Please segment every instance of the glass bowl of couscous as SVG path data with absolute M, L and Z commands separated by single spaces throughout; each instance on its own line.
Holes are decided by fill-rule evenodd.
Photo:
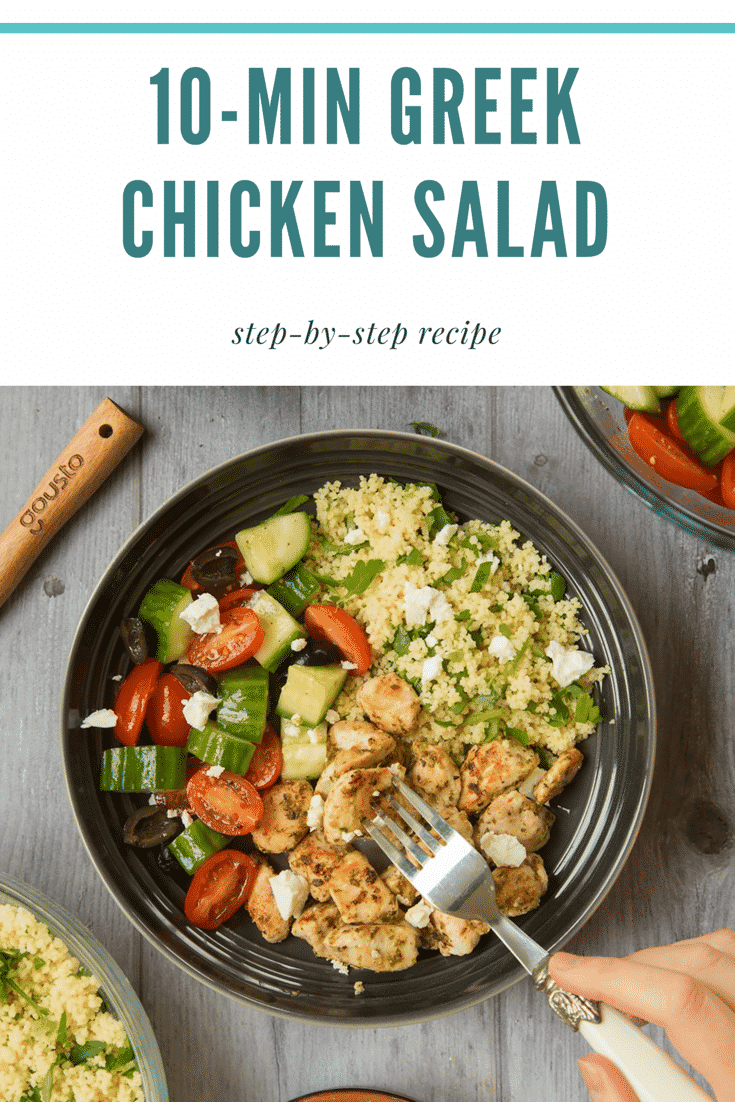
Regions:
M 106 949 L 76 918 L 31 886 L 4 875 L 0 879 L 0 1098 L 41 1098 L 49 1102 L 65 1102 L 70 1096 L 81 1102 L 168 1102 L 168 1092 L 160 1053 L 147 1016 L 130 983 Z
M 584 763 L 559 798 L 533 796 L 545 820 L 555 819 L 541 857 L 534 851 L 521 858 L 506 838 L 489 859 L 501 870 L 504 885 L 513 879 L 511 860 L 521 860 L 543 890 L 532 908 L 515 908 L 516 921 L 550 952 L 564 944 L 599 906 L 624 865 L 643 818 L 655 756 L 655 707 L 650 663 L 634 612 L 608 564 L 579 528 L 541 493 L 494 462 L 448 442 L 406 432 L 346 431 L 309 434 L 272 443 L 225 463 L 179 491 L 146 522 L 119 553 L 92 596 L 73 643 L 64 694 L 62 742 L 68 789 L 82 838 L 104 882 L 128 917 L 152 944 L 190 975 L 229 996 L 276 1015 L 333 1025 L 370 1026 L 426 1020 L 478 1003 L 522 978 L 521 966 L 490 933 L 478 934 L 470 952 L 450 943 L 436 924 L 407 930 L 400 888 L 386 930 L 399 930 L 416 949 L 403 969 L 382 968 L 380 954 L 350 955 L 341 918 L 322 955 L 308 940 L 304 918 L 275 916 L 266 880 L 297 879 L 291 854 L 260 843 L 261 828 L 227 841 L 228 862 L 253 852 L 264 888 L 265 921 L 251 898 L 211 929 L 189 919 L 197 871 L 187 871 L 177 858 L 200 818 L 183 825 L 172 842 L 141 849 L 125 840 L 126 824 L 158 799 L 107 778 L 101 791 L 102 763 L 119 756 L 113 729 L 94 726 L 94 716 L 116 720 L 117 691 L 132 669 L 120 628 L 160 580 L 183 587 L 194 561 L 232 540 L 292 508 L 308 575 L 328 586 L 316 600 L 337 603 L 344 615 L 364 625 L 373 653 L 367 669 L 348 659 L 346 680 L 326 723 L 365 725 L 362 691 L 370 677 L 399 677 L 421 703 L 412 733 L 431 749 L 446 749 L 460 773 L 471 757 L 474 766 L 490 746 L 504 744 L 530 780 L 528 764 L 548 773 L 578 743 Z M 267 713 L 282 741 L 316 740 L 317 717 L 285 715 L 278 687 Z M 470 774 L 456 820 L 484 837 L 484 810 L 472 799 Z M 197 769 L 192 787 L 214 784 L 225 765 Z M 338 838 L 352 859 L 362 840 L 347 829 Z M 236 620 L 268 605 L 257 592 Z M 211 742 L 191 733 L 187 743 L 208 756 Z M 298 780 L 300 801 L 313 782 Z M 296 648 L 313 644 L 295 637 Z M 506 834 L 491 825 L 486 834 Z

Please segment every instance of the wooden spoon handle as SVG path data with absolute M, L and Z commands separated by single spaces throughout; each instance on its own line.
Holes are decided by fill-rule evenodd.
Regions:
M 143 433 L 143 426 L 132 419 L 107 397 L 95 410 L 52 465 L 14 520 L 0 536 L 0 606 L 7 599 L 40 553 L 58 531 L 87 500 L 110 474 Z

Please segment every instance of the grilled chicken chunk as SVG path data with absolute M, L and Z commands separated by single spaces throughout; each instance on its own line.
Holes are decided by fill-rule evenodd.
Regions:
M 333 872 L 351 849 L 346 844 L 327 842 L 322 831 L 316 830 L 307 834 L 289 854 L 288 861 L 292 871 L 304 877 L 308 882 L 310 892 L 314 899 L 321 902 L 331 901 L 328 883 Z
M 371 678 L 360 686 L 356 695 L 357 702 L 371 721 L 384 731 L 397 735 L 406 735 L 415 727 L 421 707 L 419 696 L 411 686 L 396 674 L 388 673 Z
M 325 947 L 325 937 L 341 925 L 341 920 L 338 908 L 331 901 L 317 903 L 305 909 L 299 917 L 294 920 L 291 929 L 292 934 L 306 941 L 311 947 L 317 957 L 327 957 L 331 954 Z
M 534 798 L 539 804 L 543 804 L 560 794 L 563 789 L 576 775 L 583 763 L 583 755 L 576 747 L 562 752 L 556 760 L 546 772 L 534 789 Z
M 523 746 L 514 740 L 497 738 L 493 742 L 472 747 L 460 769 L 461 791 L 458 807 L 470 814 L 481 811 L 499 794 L 518 785 L 535 769 L 539 762 L 538 756 L 532 749 Z
M 435 908 L 431 913 L 429 925 L 422 929 L 422 942 L 427 948 L 436 949 L 444 956 L 466 955 L 472 952 L 482 935 L 488 932 L 490 928 L 488 924 L 478 920 L 468 920 L 447 914 Z
M 541 857 L 535 853 L 530 853 L 519 867 L 500 867 L 493 870 L 492 875 L 495 883 L 496 901 L 502 914 L 512 917 L 522 915 L 536 908 L 548 887 L 548 878 Z
M 276 874 L 266 859 L 257 854 L 252 855 L 259 867 L 251 893 L 246 903 L 246 907 L 253 921 L 266 941 L 273 943 L 282 941 L 289 935 L 290 920 L 284 920 L 279 911 L 269 882 Z
M 293 848 L 308 832 L 307 816 L 311 799 L 314 793 L 309 781 L 285 781 L 276 784 L 262 792 L 264 810 L 262 818 L 252 832 L 252 839 L 259 851 L 270 853 L 282 853 Z
M 524 796 L 515 789 L 510 789 L 493 799 L 481 814 L 476 825 L 474 835 L 475 844 L 479 847 L 483 836 L 488 831 L 498 834 L 509 834 L 516 838 L 525 848 L 527 852 L 535 852 L 548 842 L 555 816 L 549 809 Z
M 333 872 L 328 883 L 330 894 L 340 913 L 343 922 L 354 924 L 368 924 L 384 921 L 397 921 L 400 915 L 396 897 L 362 853 L 355 850 L 345 856 Z
M 327 933 L 324 939 L 324 946 L 327 956 L 355 968 L 382 972 L 404 970 L 416 963 L 419 945 L 419 931 L 405 922 L 358 925 L 342 925 Z
M 362 745 L 337 750 L 336 754 L 328 762 L 321 774 L 315 787 L 316 794 L 327 796 L 335 780 L 340 776 L 353 769 L 371 768 L 381 762 L 396 750 L 396 742 L 392 736 L 384 732 L 377 731 L 373 728 L 373 733 L 365 736 Z
M 459 770 L 451 758 L 443 748 L 424 741 L 414 742 L 412 749 L 414 760 L 407 776 L 408 783 L 421 795 L 439 809 L 441 806 L 457 804 L 459 798 L 461 785 Z
M 383 872 L 381 876 L 384 882 L 397 898 L 399 903 L 403 904 L 406 908 L 412 906 L 419 898 L 419 893 L 394 864 L 390 864 Z
M 352 770 L 337 778 L 326 798 L 323 817 L 323 832 L 328 842 L 350 841 L 352 836 L 363 833 L 362 821 L 372 816 L 372 803 L 375 792 L 384 792 L 391 788 L 393 783 L 393 774 L 388 766 L 372 768 Z

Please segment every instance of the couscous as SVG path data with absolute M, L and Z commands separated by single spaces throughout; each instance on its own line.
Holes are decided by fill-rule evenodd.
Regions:
M 0 903 L 0 1100 L 9 1102 L 144 1102 L 144 1092 L 131 1047 L 122 1024 L 104 1008 L 97 980 L 86 972 L 58 938 L 26 908 Z

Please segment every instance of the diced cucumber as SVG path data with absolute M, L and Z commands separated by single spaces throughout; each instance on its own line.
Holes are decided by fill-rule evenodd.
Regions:
M 339 695 L 346 679 L 347 673 L 339 663 L 323 666 L 311 666 L 293 665 L 289 667 L 286 682 L 281 692 L 276 708 L 276 713 L 285 718 L 298 715 L 304 723 L 312 727 L 318 726 L 323 720 L 327 712 Z
M 200 760 L 214 766 L 221 766 L 229 772 L 246 775 L 255 750 L 255 742 L 221 729 L 209 721 L 203 730 L 191 729 L 185 750 Z
M 244 529 L 236 534 L 236 541 L 248 570 L 255 581 L 265 584 L 270 584 L 287 572 L 303 557 L 309 546 L 311 524 L 309 515 L 303 512 L 294 512 L 284 515 L 277 515 L 252 528 Z
M 130 792 L 150 792 L 164 790 L 180 790 L 186 786 L 186 750 L 182 747 L 156 745 L 152 746 L 122 746 L 105 750 L 102 755 L 100 786 L 101 791 Z
M 222 673 L 218 685 L 218 696 L 220 701 L 217 711 L 217 726 L 222 730 L 257 743 L 261 742 L 265 730 L 269 699 L 269 672 L 260 666 L 244 666 Z
M 264 640 L 254 657 L 257 662 L 267 670 L 274 670 L 290 652 L 292 641 L 308 637 L 306 631 L 283 607 L 278 601 L 265 591 L 258 591 L 248 604 L 258 617 L 264 632 Z
M 164 664 L 177 660 L 185 654 L 194 636 L 194 632 L 188 623 L 181 617 L 181 613 L 192 603 L 193 598 L 189 589 L 168 579 L 161 579 L 148 591 L 141 604 L 138 615 L 155 629 L 158 638 L 157 657 Z
M 659 398 L 665 398 L 675 396 L 681 388 L 678 386 L 658 386 L 653 388 Z
M 316 595 L 321 591 L 322 585 L 308 569 L 300 562 L 284 576 L 269 586 L 267 592 L 272 596 L 293 616 L 300 616 Z
M 328 724 L 323 723 L 315 727 L 298 726 L 285 722 L 281 726 L 281 739 L 283 758 L 281 777 L 283 781 L 296 780 L 308 780 L 318 778 L 323 770 L 326 762 Z
M 601 387 L 604 391 L 623 403 L 628 409 L 652 413 L 660 413 L 661 408 L 659 397 L 654 386 L 624 386 L 620 387 Z
M 196 819 L 167 846 L 168 851 L 176 858 L 187 873 L 193 874 L 200 865 L 211 856 L 228 845 L 230 838 L 215 831 L 208 827 L 200 820 Z
M 735 386 L 684 386 L 680 390 L 676 403 L 679 428 L 692 450 L 706 465 L 714 466 L 735 447 Z

